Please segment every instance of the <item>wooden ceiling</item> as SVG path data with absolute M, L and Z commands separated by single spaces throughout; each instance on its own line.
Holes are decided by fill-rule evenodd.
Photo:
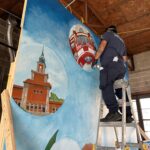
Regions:
M 118 31 L 125 41 L 126 45 L 127 45 L 128 53 L 132 55 L 133 54 L 139 53 L 141 52 L 150 50 L 150 0 L 60 0 L 60 2 L 65 6 L 69 6 L 67 5 L 71 4 L 67 9 L 71 12 L 85 24 L 94 31 L 97 35 L 101 35 L 108 26 L 112 25 L 116 25 L 118 30 Z
M 24 0 L 0 0 L 0 18 L 7 19 L 7 18 L 9 15 L 8 11 L 9 12 L 11 13 L 14 14 L 18 21 L 21 20 L 22 12 L 23 10 Z
M 124 39 L 128 49 L 128 53 L 132 55 L 132 54 L 136 54 L 141 52 L 150 50 L 150 0 L 60 0 L 60 1 L 64 7 L 71 3 L 72 1 L 72 3 L 67 9 L 83 22 L 85 24 L 94 31 L 97 35 L 102 35 L 105 29 L 105 28 L 112 24 L 117 26 L 118 30 L 120 34 L 123 38 Z M 1 8 L 4 9 L 21 18 L 23 8 L 24 0 L 0 0 L 0 8 Z M 0 16 L 1 18 L 5 18 L 7 17 L 6 13 L 5 13 L 0 9 Z

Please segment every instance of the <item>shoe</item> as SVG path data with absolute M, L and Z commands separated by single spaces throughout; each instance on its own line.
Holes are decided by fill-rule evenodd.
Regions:
M 126 121 L 126 123 L 131 123 L 134 119 L 133 120 L 132 116 L 127 116 Z
M 106 116 L 106 117 L 99 120 L 102 122 L 106 122 L 119 121 L 122 119 L 122 115 L 118 112 L 112 113 L 109 112 Z

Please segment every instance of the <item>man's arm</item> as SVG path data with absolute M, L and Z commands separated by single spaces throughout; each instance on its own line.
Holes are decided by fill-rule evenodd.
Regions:
M 123 56 L 123 59 L 124 61 L 127 65 L 130 70 L 133 70 L 133 67 L 129 61 L 129 60 L 127 56 Z
M 123 59 L 125 63 L 127 62 L 128 58 L 127 56 L 123 56 Z
M 98 60 L 102 54 L 107 44 L 107 41 L 106 40 L 102 40 L 97 52 L 96 51 L 95 60 Z

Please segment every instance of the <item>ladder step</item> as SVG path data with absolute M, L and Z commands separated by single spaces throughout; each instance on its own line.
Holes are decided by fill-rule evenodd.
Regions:
M 101 122 L 99 123 L 99 127 L 122 127 L 122 122 L 118 121 L 119 122 Z M 135 122 L 131 122 L 133 123 L 126 123 L 126 126 L 129 127 L 135 127 Z
M 128 82 L 122 79 L 118 80 L 116 80 L 114 84 L 114 89 L 116 89 L 124 87 L 128 87 Z
M 122 107 L 123 105 L 123 100 L 118 100 L 119 107 Z M 130 104 L 129 102 L 126 102 L 126 107 L 131 105 Z
M 140 144 L 138 143 L 126 143 L 126 146 L 131 147 L 135 147 L 140 148 Z M 120 147 L 122 143 L 123 142 L 119 142 Z
M 98 146 L 97 145 L 96 150 L 116 150 L 116 148 L 114 147 L 110 147 L 102 146 Z

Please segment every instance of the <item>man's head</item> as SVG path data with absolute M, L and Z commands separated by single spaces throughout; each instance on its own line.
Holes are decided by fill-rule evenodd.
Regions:
M 113 31 L 111 32 L 117 33 L 117 30 L 116 26 L 112 25 L 110 26 L 107 28 L 106 27 L 106 31 Z

